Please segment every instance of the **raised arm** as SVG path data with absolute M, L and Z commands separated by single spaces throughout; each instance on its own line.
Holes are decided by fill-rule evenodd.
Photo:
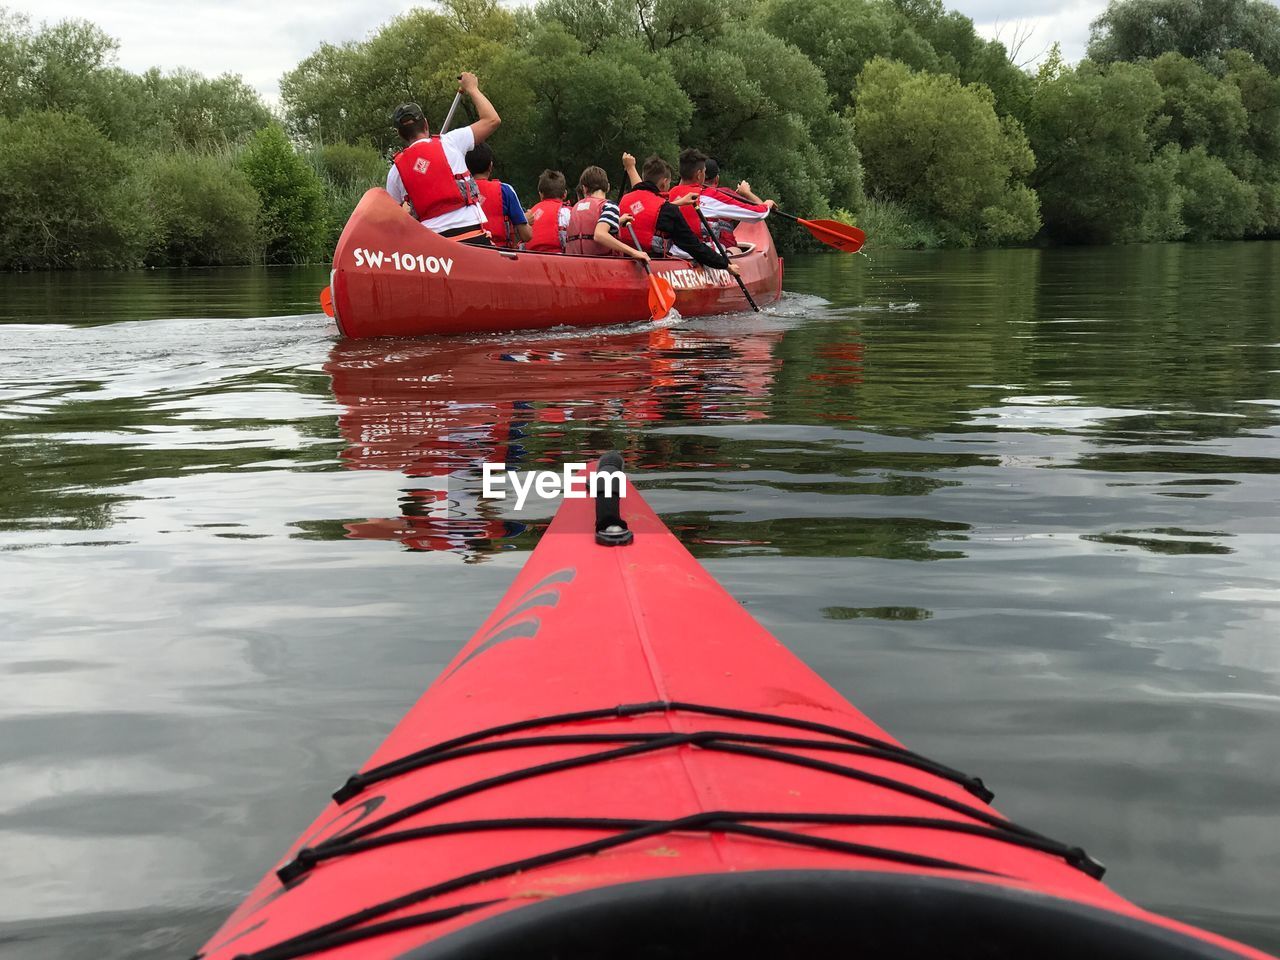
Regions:
M 622 163 L 631 188 L 634 188 L 642 179 L 640 174 L 637 169 L 635 157 L 629 153 L 624 152 L 622 156 Z
M 479 89 L 476 75 L 465 71 L 460 75 L 459 89 L 469 96 L 477 111 L 478 119 L 469 126 L 476 144 L 483 142 L 497 130 L 501 123 L 501 119 L 491 102 Z

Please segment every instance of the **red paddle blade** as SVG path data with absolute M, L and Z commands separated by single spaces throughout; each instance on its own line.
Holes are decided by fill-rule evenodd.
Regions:
M 669 314 L 675 303 L 676 296 L 674 289 L 668 280 L 660 276 L 650 274 L 649 279 L 648 303 L 652 318 L 656 320 L 661 319 Z
M 319 298 L 320 304 L 325 315 L 331 318 L 335 316 L 333 304 L 331 287 L 326 286 L 320 293 Z
M 862 247 L 866 239 L 865 233 L 856 227 L 833 220 L 809 220 L 801 219 L 797 221 L 802 225 L 820 242 L 845 252 L 854 253 Z

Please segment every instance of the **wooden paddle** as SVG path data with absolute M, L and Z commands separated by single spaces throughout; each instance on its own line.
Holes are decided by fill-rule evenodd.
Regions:
M 847 253 L 856 253 L 866 241 L 866 234 L 858 228 L 841 222 L 827 219 L 807 220 L 784 212 L 774 207 L 772 213 L 798 223 L 808 231 L 815 239 L 824 244 Z
M 675 302 L 675 292 L 670 282 L 665 278 L 653 274 L 647 261 L 640 261 L 647 276 L 649 285 L 648 302 L 652 319 L 656 321 L 661 319 L 668 315 L 674 306 Z M 627 228 L 637 249 L 642 249 L 632 225 L 628 223 Z
M 716 249 L 727 261 L 729 258 L 724 248 L 699 207 L 695 203 L 694 207 L 705 231 L 710 238 Z M 753 299 L 741 277 L 732 273 L 740 289 L 753 311 L 760 313 L 760 309 Z

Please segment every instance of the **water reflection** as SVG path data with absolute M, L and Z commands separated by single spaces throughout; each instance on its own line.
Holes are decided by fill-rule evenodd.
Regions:
M 580 460 L 610 446 L 621 449 L 634 469 L 651 465 L 653 446 L 642 441 L 641 427 L 684 420 L 748 423 L 766 418 L 772 381 L 781 362 L 773 356 L 784 331 L 767 327 L 739 329 L 732 336 L 696 329 L 657 329 L 626 335 L 459 343 L 455 340 L 336 342 L 325 366 L 341 409 L 338 425 L 347 444 L 340 457 L 351 470 L 394 470 L 420 482 L 402 491 L 396 516 L 344 523 L 347 537 L 398 541 L 410 550 L 449 551 L 479 562 L 528 529 L 529 524 L 505 515 L 504 504 L 480 497 L 483 464 L 503 464 L 513 470 Z M 604 428 L 611 441 L 584 445 L 580 428 Z

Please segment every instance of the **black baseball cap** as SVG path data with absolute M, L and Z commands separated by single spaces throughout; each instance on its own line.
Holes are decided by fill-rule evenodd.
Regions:
M 420 106 L 414 102 L 407 102 L 398 106 L 392 114 L 392 123 L 397 129 L 424 120 L 425 116 Z

